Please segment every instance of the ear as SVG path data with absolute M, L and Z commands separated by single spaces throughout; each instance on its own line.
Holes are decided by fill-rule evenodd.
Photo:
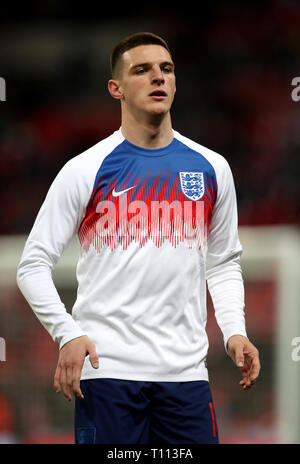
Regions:
M 108 88 L 109 92 L 113 98 L 121 100 L 123 98 L 123 94 L 121 86 L 120 81 L 111 79 L 108 83 Z

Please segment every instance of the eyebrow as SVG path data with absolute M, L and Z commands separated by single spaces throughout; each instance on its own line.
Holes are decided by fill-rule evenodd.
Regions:
M 145 62 L 143 63 L 139 63 L 131 67 L 130 70 L 133 70 L 139 67 L 142 67 L 151 66 L 151 63 L 149 62 Z M 164 62 L 159 63 L 160 67 L 165 66 L 167 65 L 172 67 L 174 70 L 174 63 L 169 61 L 164 61 Z

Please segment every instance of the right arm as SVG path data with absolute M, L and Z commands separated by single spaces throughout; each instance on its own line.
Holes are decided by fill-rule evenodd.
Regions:
M 72 317 L 66 310 L 65 306 L 61 300 L 52 278 L 52 270 L 59 259 L 64 249 L 77 232 L 85 207 L 84 201 L 85 193 L 81 192 L 76 177 L 76 171 L 72 163 L 68 162 L 59 173 L 52 184 L 38 214 L 25 246 L 17 271 L 17 283 L 25 298 L 40 321 L 60 348 L 58 367 L 56 372 L 56 390 L 58 391 L 57 381 L 61 381 L 65 395 L 67 390 L 66 381 L 70 387 L 70 364 L 76 363 L 76 383 L 72 382 L 78 391 L 78 366 L 82 363 L 88 351 L 95 361 L 95 349 L 93 344 L 84 333 Z M 74 352 L 76 348 L 78 355 Z M 80 344 L 82 349 L 78 349 Z

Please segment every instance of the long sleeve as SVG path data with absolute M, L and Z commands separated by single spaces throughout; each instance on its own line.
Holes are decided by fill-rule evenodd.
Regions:
M 68 162 L 61 170 L 52 184 L 38 214 L 25 246 L 17 271 L 17 283 L 25 298 L 40 321 L 52 337 L 61 347 L 70 340 L 84 334 L 72 317 L 66 310 L 65 306 L 61 300 L 52 279 L 52 270 L 64 250 L 78 228 L 83 209 L 72 163 Z
M 29 236 L 18 268 L 17 279 L 20 288 L 39 320 L 61 347 L 70 340 L 86 334 L 95 345 L 101 359 L 101 369 L 95 371 L 86 358 L 80 379 L 101 378 L 154 381 L 177 381 L 208 380 L 206 361 L 209 344 L 206 328 L 206 282 L 212 295 L 217 321 L 224 335 L 225 345 L 232 334 L 245 334 L 243 282 L 239 260 L 241 248 L 237 232 L 237 220 L 235 192 L 230 168 L 223 157 L 174 131 L 174 139 L 168 146 L 153 150 L 138 147 L 125 140 L 120 130 L 69 161 L 54 180 Z M 52 279 L 52 271 L 68 243 L 76 235 L 79 239 L 80 253 L 76 269 L 77 283 L 77 297 L 70 315 L 60 299 Z M 162 214 L 158 213 L 158 228 L 152 228 L 154 206 L 161 208 Z M 204 232 L 203 247 L 198 245 L 205 224 L 209 224 L 208 240 Z M 204 216 L 199 218 L 199 205 L 203 207 Z M 148 228 L 144 235 L 145 221 Z
M 222 158 L 217 172 L 218 190 L 218 195 L 209 232 L 207 251 L 206 272 L 207 283 L 214 307 L 217 322 L 223 334 L 225 347 L 226 349 L 227 341 L 232 335 L 239 334 L 247 336 L 245 324 L 244 305 L 244 285 L 240 263 L 240 257 L 242 250 L 238 235 L 238 227 L 236 195 L 233 178 L 230 168 L 226 160 Z

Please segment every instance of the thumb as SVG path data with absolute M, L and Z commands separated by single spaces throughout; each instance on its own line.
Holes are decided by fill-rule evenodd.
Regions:
M 89 359 L 91 364 L 93 368 L 98 369 L 99 365 L 99 361 L 98 357 L 94 344 L 91 344 L 89 347 L 88 351 L 89 353 Z
M 244 350 L 241 349 L 237 350 L 237 351 L 235 355 L 235 361 L 237 366 L 241 368 L 244 366 L 244 356 L 243 351 Z

